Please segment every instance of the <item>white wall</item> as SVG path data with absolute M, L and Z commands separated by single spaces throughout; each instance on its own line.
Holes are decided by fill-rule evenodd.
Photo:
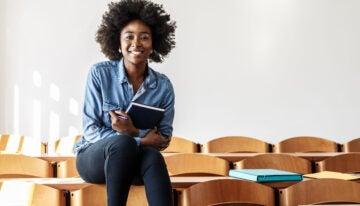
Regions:
M 3 95 L 5 90 L 4 88 L 5 86 L 4 80 L 6 75 L 4 67 L 5 67 L 5 60 L 4 55 L 5 57 L 5 34 L 4 36 L 5 30 L 5 1 L 0 0 L 0 132 L 5 130 L 4 129 L 4 122 L 5 118 L 4 113 L 4 99 L 5 99 Z
M 176 35 L 177 46 L 163 64 L 152 64 L 156 69 L 168 75 L 174 84 L 176 95 L 176 114 L 173 134 L 201 142 L 223 135 L 242 135 L 256 137 L 273 143 L 288 137 L 302 135 L 320 136 L 342 142 L 360 136 L 360 83 L 359 79 L 360 73 L 360 1 L 354 0 L 211 0 L 182 0 L 158 0 L 177 22 L 178 27 Z M 18 133 L 40 137 L 44 140 L 81 132 L 81 107 L 86 74 L 91 64 L 104 59 L 94 39 L 95 32 L 107 7 L 104 1 L 90 0 L 66 0 L 57 2 L 45 0 L 0 0 L 5 7 L 5 17 L 0 15 L 0 22 L 5 21 L 5 50 L 2 45 L 1 59 L 5 59 L 4 64 L 5 71 L 1 71 L 0 83 L 5 80 L 5 84 L 0 84 L 2 100 L 2 112 L 0 124 L 1 133 Z

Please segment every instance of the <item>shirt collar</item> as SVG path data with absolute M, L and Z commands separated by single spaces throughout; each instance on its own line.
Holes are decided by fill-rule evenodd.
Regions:
M 156 78 L 156 76 L 154 70 L 148 66 L 147 69 L 147 75 L 144 80 L 146 88 L 155 88 L 157 83 Z M 119 61 L 118 65 L 119 75 L 119 79 L 121 83 L 129 83 L 127 78 L 124 65 L 123 58 Z

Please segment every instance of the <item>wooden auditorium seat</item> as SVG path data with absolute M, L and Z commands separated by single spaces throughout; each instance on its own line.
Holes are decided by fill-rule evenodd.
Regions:
M 106 205 L 107 203 L 106 188 L 106 184 L 92 184 L 90 185 L 78 190 L 71 191 L 70 200 L 70 206 L 91 206 Z M 148 206 L 144 185 L 132 185 L 129 192 L 127 206 Z M 74 158 L 65 161 L 61 161 L 57 163 L 57 177 L 59 178 L 80 177 L 76 168 L 76 159 Z
M 106 185 L 104 184 L 92 184 L 78 190 L 71 191 L 70 194 L 70 205 L 73 206 L 94 206 L 107 205 L 107 200 Z M 148 206 L 148 205 L 143 186 L 140 186 L 132 185 L 129 192 L 129 198 L 128 196 L 127 206 Z
M 330 171 L 346 173 L 360 173 L 360 153 L 343 153 L 345 154 L 340 154 L 323 160 L 315 163 L 315 168 L 316 172 L 325 171 Z
M 64 161 L 60 161 L 56 163 L 56 173 L 58 178 L 76 177 L 80 177 L 79 176 L 76 166 L 76 159 L 75 157 Z
M 286 154 L 270 153 L 265 154 L 261 154 L 251 157 L 246 158 L 240 161 L 234 162 L 234 168 L 241 169 L 275 169 L 298 173 L 303 174 L 307 174 L 312 173 L 312 164 L 309 160 L 299 157 L 291 155 Z
M 20 135 L 5 134 L 1 134 L 0 143 L 0 150 L 1 152 L 12 153 L 16 153 L 19 151 L 22 138 L 22 136 Z
M 322 204 L 343 203 L 340 205 L 344 205 L 344 203 L 360 203 L 360 184 L 357 182 L 345 180 L 335 179 L 312 179 L 310 180 L 302 181 L 295 184 L 286 188 L 279 190 L 279 200 L 280 206 L 296 206 L 301 205 Z
M 342 147 L 342 152 L 360 152 L 360 137 L 355 139 L 354 139 L 345 143 L 341 145 Z
M 7 178 L 30 177 L 53 177 L 53 169 L 51 164 L 47 161 L 40 159 L 36 157 L 32 157 L 20 154 L 0 154 L 0 178 Z
M 44 153 L 45 153 L 44 147 L 45 149 L 44 143 L 40 140 L 42 139 L 28 136 L 22 136 L 19 149 L 18 152 L 19 153 L 27 155 L 40 155 Z
M 229 172 L 230 164 L 228 161 L 217 157 L 204 154 L 196 153 L 180 153 L 178 154 L 169 155 L 164 157 L 167 167 L 170 176 L 207 176 L 211 175 L 218 176 L 228 176 Z
M 242 136 L 225 136 L 223 137 L 219 137 L 211 140 L 201 145 L 201 152 L 206 153 L 232 153 L 251 152 L 255 152 L 264 153 L 271 152 L 271 144 L 270 144 L 266 142 L 255 138 Z
M 329 140 L 324 138 L 309 136 L 297 136 L 299 137 L 294 137 L 288 138 L 277 143 L 277 144 L 273 145 L 273 152 L 276 153 L 285 153 L 306 152 L 337 152 L 339 151 L 337 142 Z
M 39 184 L 22 181 L 9 180 L 9 181 L 0 182 L 0 205 L 5 206 L 43 206 L 47 205 L 56 206 L 64 206 L 66 203 L 65 195 L 63 191 Z
M 73 148 L 75 144 L 81 137 L 81 135 L 73 135 L 75 136 L 70 136 L 59 138 L 59 139 L 55 141 L 55 153 L 62 155 L 66 155 L 73 154 Z
M 4 153 L 19 153 L 27 155 L 38 155 L 42 154 L 46 152 L 46 144 L 41 141 L 40 138 L 38 138 L 27 136 L 20 135 L 2 134 L 0 140 L 0 150 Z
M 171 141 L 169 145 L 166 149 L 161 152 L 163 153 L 195 153 L 199 152 L 198 149 L 198 144 L 188 139 L 187 139 L 180 137 L 173 136 L 172 138 L 171 136 Z
M 81 135 L 73 135 L 75 136 L 71 136 L 63 137 L 55 141 L 55 153 L 61 156 L 62 155 L 66 155 L 66 156 L 70 155 L 74 155 L 73 150 L 73 148 L 75 144 L 81 137 Z M 70 159 L 62 161 L 58 161 L 56 164 L 56 169 L 57 177 L 61 178 L 68 177 L 79 177 L 79 175 L 76 166 L 76 159 L 75 157 Z
M 190 206 L 229 205 L 239 205 L 242 203 L 241 205 L 252 205 L 275 206 L 275 192 L 271 187 L 267 186 L 254 182 L 242 180 L 234 179 L 220 179 L 218 180 L 213 180 L 196 184 L 192 186 L 183 190 L 180 196 L 181 200 L 182 198 L 183 205 Z
M 72 191 L 70 193 L 70 205 L 73 206 L 88 206 L 107 205 L 106 186 L 105 184 L 93 184 L 78 190 Z
M 193 176 L 228 176 L 230 167 L 230 162 L 226 160 L 216 157 L 204 154 L 198 153 L 178 153 L 180 154 L 169 155 L 164 157 L 170 177 Z M 182 192 L 184 188 L 174 188 L 174 193 L 176 197 L 181 197 Z M 176 205 L 184 205 L 184 199 L 180 198 L 175 198 L 174 200 Z

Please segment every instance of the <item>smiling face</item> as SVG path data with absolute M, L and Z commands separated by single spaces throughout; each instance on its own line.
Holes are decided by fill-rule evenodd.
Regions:
M 149 57 L 152 51 L 152 36 L 150 28 L 140 20 L 133 20 L 126 25 L 120 32 L 120 44 L 122 55 L 123 53 L 125 67 L 129 68 L 133 66 L 146 66 Z

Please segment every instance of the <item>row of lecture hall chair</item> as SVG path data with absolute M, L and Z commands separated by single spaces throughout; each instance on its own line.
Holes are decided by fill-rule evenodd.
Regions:
M 297 183 L 284 188 L 246 181 L 230 179 L 214 179 L 210 181 L 206 181 L 183 188 L 174 188 L 174 194 L 176 201 L 176 205 L 209 205 L 224 202 L 242 202 L 255 203 L 261 205 L 287 205 L 310 204 L 319 202 L 338 201 L 345 202 L 360 203 L 360 183 L 349 181 L 333 179 L 325 179 L 309 180 Z M 227 177 L 230 167 L 228 161 L 214 156 L 196 153 L 179 153 L 164 156 L 171 177 L 193 177 L 210 176 Z M 53 176 L 51 165 L 48 161 L 35 157 L 18 154 L 0 154 L 0 165 L 7 165 L 0 168 L 0 178 L 9 178 L 32 177 L 49 178 Z M 287 154 L 275 154 L 269 153 L 255 156 L 237 162 L 235 168 L 269 168 L 280 169 L 305 174 L 311 173 L 310 161 L 305 159 Z M 0 183 L 0 203 L 2 198 L 7 197 L 3 190 L 9 194 L 15 190 L 20 197 L 18 184 L 29 184 L 22 187 L 32 188 L 32 205 L 65 205 L 66 201 L 63 191 L 33 183 L 20 183 L 15 181 Z M 106 193 L 105 185 L 95 185 L 91 184 L 79 189 L 73 190 L 69 189 L 67 193 L 70 197 L 68 201 L 72 206 L 83 205 L 106 205 Z M 335 162 L 329 158 L 324 161 L 324 170 L 347 172 L 360 172 L 360 153 L 347 153 L 335 157 Z M 132 186 L 129 197 L 129 205 L 147 205 L 144 186 Z M 77 173 L 61 177 L 78 177 Z M 8 188 L 11 183 L 17 187 L 12 190 Z M 339 161 L 339 157 L 345 158 Z M 25 195 L 26 191 L 21 190 Z M 18 197 L 14 200 L 19 201 Z
M 199 152 L 204 153 L 232 153 L 253 152 L 266 153 L 270 152 L 275 153 L 312 152 L 360 152 L 360 137 L 344 143 L 339 143 L 325 138 L 309 136 L 302 136 L 287 138 L 275 144 L 272 144 L 256 138 L 240 136 L 226 136 L 222 137 L 216 138 L 202 144 L 198 143 L 191 140 L 179 137 L 173 137 L 169 147 L 162 152 L 168 153 L 173 152 L 195 153 Z M 26 136 L 16 135 L 4 135 L 0 135 L 0 151 L 28 154 L 45 153 L 51 153 L 51 151 L 47 151 L 46 144 L 39 139 Z M 54 153 L 63 154 L 71 154 L 73 145 L 82 136 L 80 135 L 61 138 L 55 141 L 55 149 Z
M 348 181 L 334 180 L 318 180 L 304 181 L 285 188 L 274 188 L 266 185 L 245 181 L 230 179 L 219 179 L 200 183 L 184 188 L 174 188 L 175 205 L 218 205 L 222 202 L 232 203 L 237 202 L 253 203 L 259 205 L 287 205 L 310 204 L 322 202 L 345 202 L 360 203 L 360 184 Z M 231 164 L 226 160 L 213 156 L 198 153 L 199 144 L 182 138 L 174 137 L 169 148 L 164 152 L 175 153 L 164 156 L 171 177 L 188 176 L 206 176 L 210 175 L 222 177 L 226 177 L 231 166 L 235 168 L 274 168 L 306 174 L 313 172 L 311 168 L 312 163 L 308 160 L 287 154 L 270 153 L 270 147 L 261 146 L 264 150 L 250 150 L 257 147 L 259 140 L 246 137 L 229 137 L 219 138 L 223 149 L 230 139 L 232 146 L 236 144 L 234 140 L 244 139 L 239 146 L 246 149 L 221 151 L 216 150 L 217 153 L 226 152 L 257 152 L 270 154 L 261 154 L 238 161 Z M 58 178 L 69 177 L 78 177 L 75 167 L 74 158 L 66 161 L 57 162 L 56 172 L 52 167 L 51 163 L 42 159 L 23 155 L 18 155 L 3 153 L 0 157 L 0 177 L 14 178 L 23 177 L 53 177 L 55 171 Z M 67 191 L 71 199 L 66 199 L 62 191 L 43 185 L 21 182 L 11 182 L 11 184 L 28 184 L 20 188 L 32 188 L 32 202 L 28 205 L 70 205 L 74 206 L 81 205 L 106 205 L 105 185 L 89 185 L 80 189 Z M 360 172 L 360 153 L 339 153 L 339 155 L 317 162 L 316 171 L 328 170 L 342 172 Z M 132 186 L 129 197 L 129 205 L 147 205 L 143 186 Z M 323 138 L 305 137 L 297 137 L 305 142 L 316 145 L 316 150 L 312 147 L 309 152 L 337 152 L 338 144 L 332 146 L 330 150 L 323 149 L 327 144 L 318 142 Z M 68 154 L 73 145 L 80 136 L 63 138 L 56 143 L 56 150 L 60 153 Z M 9 182 L 0 182 L 0 201 L 9 197 L 6 193 Z M 1 137 L 2 146 L 12 138 L 6 137 Z M 210 141 L 201 148 L 208 147 Z M 292 152 L 307 152 L 304 150 Z M 249 143 L 252 139 L 256 143 Z M 209 148 L 206 152 L 212 152 Z M 17 197 L 15 201 L 21 201 Z M 25 190 L 21 193 L 27 194 Z M 297 143 L 298 146 L 303 144 Z

